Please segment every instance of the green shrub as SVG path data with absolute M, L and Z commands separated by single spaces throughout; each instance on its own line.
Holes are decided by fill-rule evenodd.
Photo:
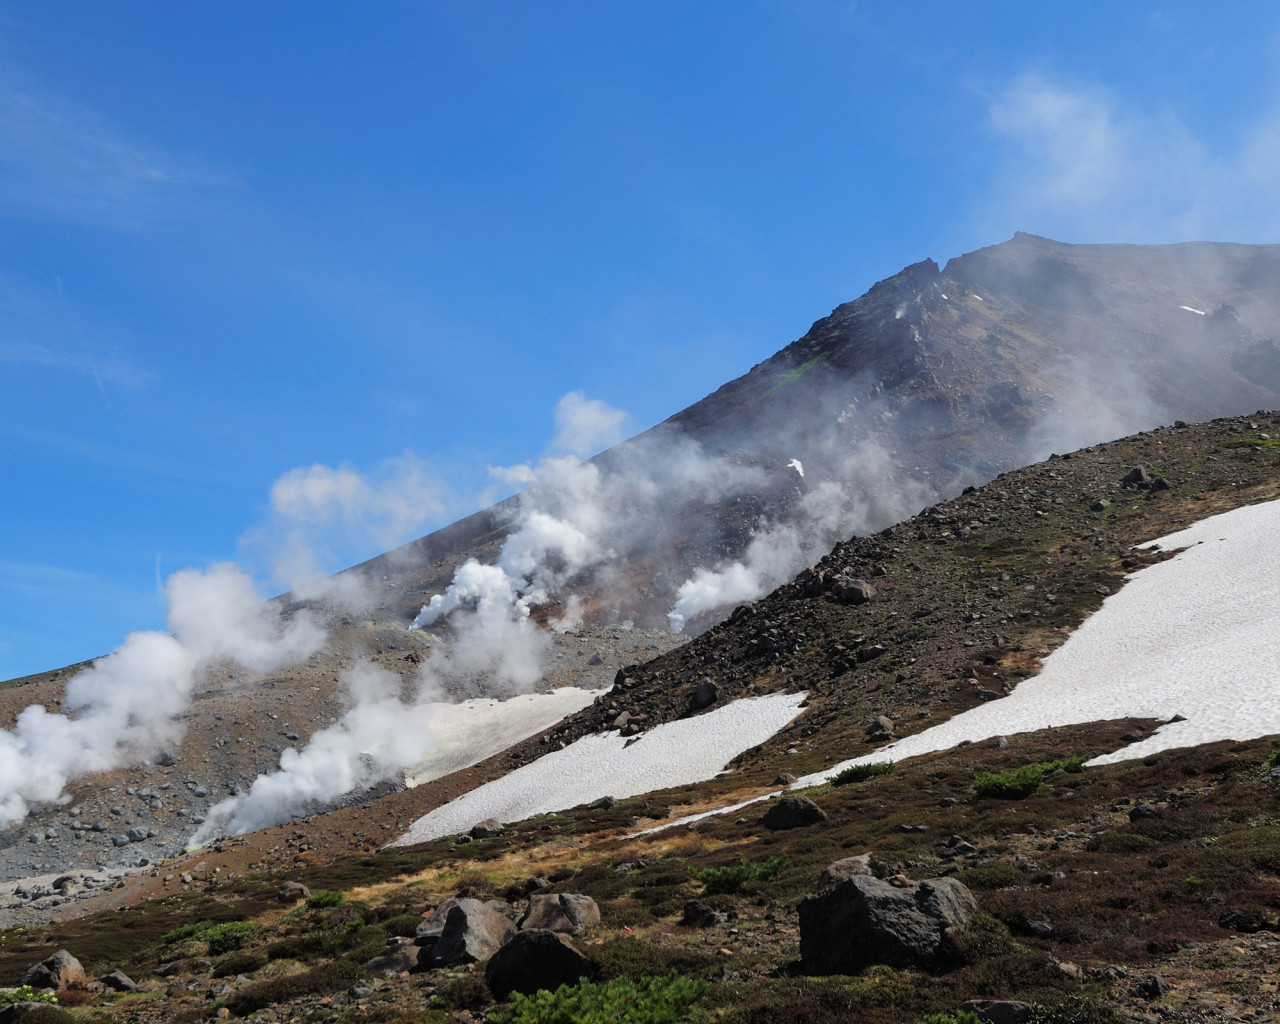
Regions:
M 258 925 L 245 921 L 232 921 L 217 923 L 206 921 L 181 925 L 162 936 L 162 942 L 168 946 L 191 940 L 207 943 L 209 955 L 219 956 L 242 947 L 248 939 L 259 931 Z
M 953 1011 L 930 1015 L 923 1018 L 921 1024 L 983 1024 L 981 1019 L 975 1012 L 957 1009 Z
M 29 985 L 24 985 L 11 990 L 0 990 L 0 1008 L 17 1003 L 42 1003 L 57 1004 L 58 1000 L 53 994 L 37 990 Z
M 361 963 L 346 957 L 319 965 L 305 972 L 257 982 L 237 992 L 228 1000 L 227 1005 L 234 1015 L 243 1016 L 274 1003 L 285 1002 L 307 995 L 332 993 L 345 990 L 363 977 L 365 973 Z
M 340 892 L 329 890 L 318 890 L 306 899 L 306 908 L 311 909 L 319 909 L 336 907 L 343 903 L 345 899 L 344 895 Z
M 892 761 L 884 762 L 853 765 L 839 772 L 828 780 L 832 786 L 841 786 L 853 783 L 859 783 L 891 772 L 895 766 Z
M 218 956 L 240 949 L 260 929 L 254 923 L 245 921 L 232 921 L 212 926 L 197 936 L 207 942 L 209 955 Z
M 511 1009 L 490 1016 L 494 1024 L 671 1024 L 682 1017 L 687 1008 L 707 993 L 707 982 L 690 979 L 673 972 L 667 976 L 644 979 L 638 982 L 625 977 L 599 984 L 584 980 L 573 986 L 563 985 L 554 993 L 542 990 L 532 996 L 513 994 Z
M 1084 763 L 1088 760 L 1088 756 L 1077 756 L 1048 762 L 1026 765 L 1004 772 L 979 774 L 973 779 L 978 798 L 1023 799 L 1037 791 L 1045 775 L 1058 770 L 1074 774 L 1083 771 Z
M 694 877 L 705 885 L 704 895 L 737 893 L 745 886 L 775 879 L 788 858 L 784 854 L 773 857 L 761 864 L 754 864 L 744 858 L 738 865 L 727 865 L 723 867 L 702 869 L 694 872 Z

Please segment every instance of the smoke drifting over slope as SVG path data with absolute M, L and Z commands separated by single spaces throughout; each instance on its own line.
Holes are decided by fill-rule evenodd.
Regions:
M 171 576 L 166 587 L 170 633 L 146 632 L 132 633 L 120 648 L 75 677 L 68 686 L 64 706 L 70 714 L 51 714 L 42 705 L 32 705 L 20 714 L 13 732 L 0 732 L 0 829 L 24 820 L 33 803 L 58 800 L 70 780 L 116 767 L 130 759 L 155 755 L 161 746 L 177 741 L 184 731 L 177 718 L 186 708 L 201 673 L 217 661 L 228 659 L 256 671 L 272 671 L 301 661 L 322 647 L 325 634 L 304 614 L 284 622 L 277 605 L 266 602 L 245 574 L 227 563 L 203 571 L 187 570 Z

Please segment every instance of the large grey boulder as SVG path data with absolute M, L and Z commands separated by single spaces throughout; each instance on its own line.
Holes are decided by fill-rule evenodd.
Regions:
M 19 986 L 28 985 L 38 989 L 51 989 L 58 990 L 75 987 L 82 987 L 86 981 L 85 973 L 80 962 L 64 948 L 54 953 L 39 964 L 28 969 L 22 976 L 19 982 Z
M 424 946 L 419 955 L 419 965 L 438 967 L 489 959 L 515 933 L 511 920 L 488 903 L 472 899 L 461 899 L 449 910 L 439 939 L 430 946 Z
M 771 802 L 770 808 L 762 815 L 761 822 L 772 830 L 787 830 L 803 827 L 827 820 L 827 814 L 808 797 L 785 797 Z
M 583 977 L 593 979 L 599 971 L 597 965 L 582 953 L 564 935 L 545 929 L 521 930 L 491 957 L 485 971 L 485 982 L 496 999 L 505 1000 L 514 992 L 528 995 L 543 989 L 553 992 L 562 985 L 574 985 Z
M 976 914 L 977 904 L 967 888 L 953 878 L 940 878 L 897 887 L 873 877 L 853 876 L 799 903 L 800 950 L 807 967 L 820 973 L 853 973 L 875 963 L 896 967 L 931 966 L 939 960 L 945 938 L 950 929 L 962 927 Z
M 535 894 L 530 897 L 529 908 L 516 924 L 520 930 L 543 929 L 571 935 L 579 935 L 588 928 L 598 925 L 601 919 L 599 908 L 592 898 L 583 894 L 562 893 L 558 894 Z

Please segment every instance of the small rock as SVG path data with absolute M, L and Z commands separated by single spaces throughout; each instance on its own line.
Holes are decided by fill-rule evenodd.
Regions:
M 1169 984 L 1157 975 L 1151 975 L 1136 985 L 1136 991 L 1139 996 L 1148 1000 L 1153 1000 L 1165 996 L 1169 990 Z
M 282 902 L 293 902 L 309 898 L 311 893 L 307 886 L 297 881 L 291 880 L 285 880 L 280 885 L 277 891 L 277 899 Z M 191 877 L 184 874 L 182 877 L 183 881 L 189 882 Z
M 685 903 L 683 916 L 679 924 L 689 927 L 703 928 L 725 923 L 729 920 L 726 913 L 719 911 L 697 900 L 690 900 Z
M 960 1009 L 974 1014 L 987 1024 L 1023 1024 L 1030 1019 L 1032 1012 L 1032 1005 L 1023 1001 L 1011 1000 L 974 999 L 963 1002 Z
M 141 987 L 129 978 L 123 971 L 117 969 L 96 979 L 98 983 L 114 991 L 131 992 L 141 991 Z

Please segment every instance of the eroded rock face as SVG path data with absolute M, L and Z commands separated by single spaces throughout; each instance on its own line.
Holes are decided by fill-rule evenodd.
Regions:
M 542 988 L 553 992 L 563 984 L 574 985 L 583 977 L 594 978 L 598 972 L 597 965 L 582 953 L 563 935 L 546 929 L 527 929 L 519 932 L 491 957 L 485 971 L 485 982 L 495 997 L 503 1001 L 513 993 L 531 994 Z
M 599 908 L 592 898 L 583 894 L 562 893 L 531 895 L 529 908 L 519 921 L 518 926 L 520 930 L 548 930 L 566 934 L 579 935 L 588 928 L 598 925 L 601 919 Z
M 515 933 L 512 921 L 488 903 L 472 899 L 461 899 L 449 910 L 439 939 L 429 947 L 424 947 L 419 955 L 419 964 L 427 957 L 432 968 L 489 959 Z
M 808 968 L 821 973 L 852 973 L 872 964 L 884 964 L 895 967 L 930 966 L 938 961 L 947 931 L 964 926 L 977 912 L 977 903 L 965 885 L 951 878 L 932 879 L 898 887 L 873 877 L 852 876 L 798 904 L 801 954 Z

